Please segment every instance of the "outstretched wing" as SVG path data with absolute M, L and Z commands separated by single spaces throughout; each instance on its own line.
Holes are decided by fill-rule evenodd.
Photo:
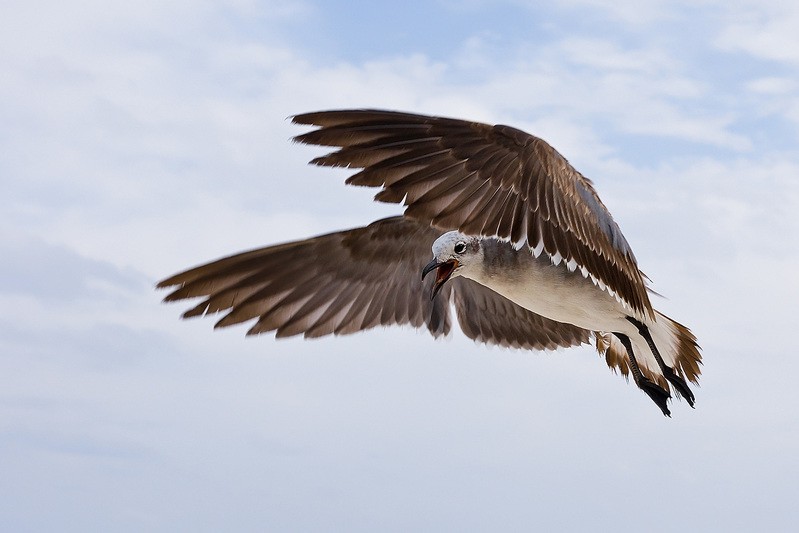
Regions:
M 438 230 L 402 216 L 378 220 L 368 226 L 246 252 L 191 269 L 160 282 L 158 288 L 178 287 L 164 299 L 170 301 L 201 297 L 203 301 L 183 314 L 183 318 L 225 312 L 215 326 L 222 327 L 257 319 L 247 334 L 275 331 L 278 337 L 297 335 L 316 337 L 331 334 L 348 334 L 382 325 L 403 324 L 426 328 L 436 337 L 450 331 L 449 301 L 454 300 L 460 324 L 468 337 L 479 341 L 506 346 L 547 349 L 588 342 L 588 332 L 577 327 L 552 321 L 524 309 L 479 284 L 463 278 L 452 280 L 433 301 L 430 297 L 430 278 L 425 284 L 421 279 L 421 269 L 430 258 L 430 247 L 439 234 Z
M 405 215 L 444 230 L 457 229 L 463 233 L 508 239 L 518 247 L 527 246 L 536 255 L 545 252 L 556 262 L 563 260 L 572 269 L 577 269 L 626 303 L 635 311 L 653 316 L 644 277 L 624 236 L 596 193 L 591 182 L 574 169 L 563 156 L 541 139 L 509 126 L 496 126 L 445 118 L 376 110 L 345 110 L 303 114 L 293 117 L 294 123 L 318 126 L 317 130 L 295 137 L 298 142 L 341 148 L 335 152 L 313 160 L 314 165 L 341 166 L 364 169 L 349 178 L 346 183 L 383 188 L 376 196 L 376 200 L 407 205 Z

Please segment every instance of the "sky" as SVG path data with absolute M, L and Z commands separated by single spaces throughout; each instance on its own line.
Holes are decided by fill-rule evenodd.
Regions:
M 52 1 L 6 0 L 0 8 L 0 431 L 0 529 L 7 531 L 638 531 L 792 531 L 799 519 L 799 396 L 795 347 L 799 252 L 799 6 L 795 2 L 622 0 L 341 2 L 228 0 Z M 214 331 L 212 318 L 180 321 L 184 304 L 163 304 L 154 283 L 182 269 L 242 250 L 362 225 L 400 210 L 370 201 L 374 191 L 343 186 L 347 171 L 306 166 L 324 150 L 290 143 L 303 130 L 286 119 L 295 113 L 347 107 L 377 107 L 510 124 L 547 139 L 594 183 L 659 294 L 654 306 L 693 329 L 706 360 L 694 410 L 676 401 L 667 420 L 644 394 L 611 372 L 591 346 L 543 353 L 477 346 L 459 332 L 439 341 L 413 329 L 391 328 L 316 340 L 245 337 L 246 326 Z

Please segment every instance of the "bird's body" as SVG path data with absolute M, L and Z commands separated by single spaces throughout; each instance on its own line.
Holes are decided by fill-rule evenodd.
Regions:
M 685 327 L 652 309 L 645 279 L 624 236 L 588 181 L 546 142 L 514 128 L 387 111 L 357 110 L 313 113 L 293 117 L 296 122 L 319 127 L 297 138 L 300 142 L 339 147 L 337 151 L 312 161 L 319 165 L 363 168 L 346 183 L 381 188 L 376 200 L 406 204 L 404 216 L 380 220 L 364 227 L 246 252 L 183 272 L 161 282 L 158 287 L 179 286 L 165 299 L 206 298 L 183 316 L 229 311 L 216 325 L 225 326 L 257 318 L 249 333 L 276 331 L 277 336 L 303 334 L 308 337 L 356 332 L 379 325 L 404 324 L 427 328 L 435 336 L 449 332 L 449 304 L 454 305 L 462 331 L 477 341 L 521 348 L 550 349 L 594 341 L 610 367 L 628 375 L 669 415 L 666 403 L 672 389 L 693 406 L 694 398 L 685 380 L 697 382 L 701 357 L 693 334 Z M 432 248 L 433 258 L 422 277 L 436 270 L 435 282 L 425 285 L 418 275 Z
M 516 250 L 509 243 L 492 239 L 483 239 L 482 246 L 490 260 L 485 260 L 472 270 L 462 275 L 494 291 L 524 308 L 553 320 L 571 324 L 592 331 L 612 331 L 619 327 L 631 310 L 576 269 L 571 271 L 564 263 L 554 265 L 548 256 L 540 255 L 536 257 L 527 250 Z
M 605 336 L 608 344 L 607 355 L 618 357 L 629 345 L 628 362 L 639 387 L 648 380 L 664 390 L 668 390 L 667 380 L 693 405 L 693 394 L 682 379 L 669 374 L 670 369 L 681 366 L 681 351 L 692 353 L 693 337 L 687 329 L 656 311 L 651 315 L 634 312 L 625 302 L 597 284 L 585 270 L 543 254 L 537 256 L 528 249 L 520 250 L 500 239 L 469 236 L 453 230 L 441 236 L 433 244 L 434 259 L 425 269 L 425 274 L 434 269 L 442 270 L 438 277 L 434 292 L 451 278 L 465 277 L 487 288 L 526 310 L 554 321 L 571 325 L 593 332 L 600 348 L 599 336 Z M 645 389 L 664 411 L 668 415 L 664 396 L 656 389 Z M 614 336 L 621 346 L 614 345 Z

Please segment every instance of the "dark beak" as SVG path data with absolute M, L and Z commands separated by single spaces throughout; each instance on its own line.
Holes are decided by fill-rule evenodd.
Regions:
M 445 262 L 439 263 L 435 258 L 422 270 L 422 280 L 433 270 L 437 270 L 437 277 L 432 289 L 431 300 L 434 299 L 437 294 L 445 283 L 447 282 L 458 265 L 458 261 L 453 259 Z

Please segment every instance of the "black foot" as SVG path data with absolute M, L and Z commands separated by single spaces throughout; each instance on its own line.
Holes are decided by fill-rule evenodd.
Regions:
M 690 407 L 694 408 L 694 403 L 695 399 L 692 392 L 683 378 L 675 373 L 672 368 L 664 365 L 662 369 L 664 376 L 667 380 L 674 387 L 678 394 L 682 397 L 689 403 Z
M 675 373 L 673 369 L 666 365 L 656 346 L 646 325 L 634 318 L 628 316 L 627 320 L 637 327 L 638 330 L 649 346 L 659 366 L 662 373 L 667 380 L 675 389 L 679 396 L 684 397 L 691 407 L 694 408 L 694 395 L 683 378 Z
M 631 341 L 627 335 L 617 332 L 613 334 L 622 342 L 628 354 L 631 373 L 637 386 L 647 394 L 656 404 L 661 410 L 666 417 L 672 417 L 667 405 L 667 401 L 671 396 L 669 391 L 658 385 L 643 375 L 634 355 Z
M 671 417 L 671 413 L 667 406 L 667 401 L 670 397 L 669 392 L 649 379 L 642 376 L 641 380 L 637 382 L 638 387 L 645 392 L 656 404 L 661 410 L 666 417 Z

